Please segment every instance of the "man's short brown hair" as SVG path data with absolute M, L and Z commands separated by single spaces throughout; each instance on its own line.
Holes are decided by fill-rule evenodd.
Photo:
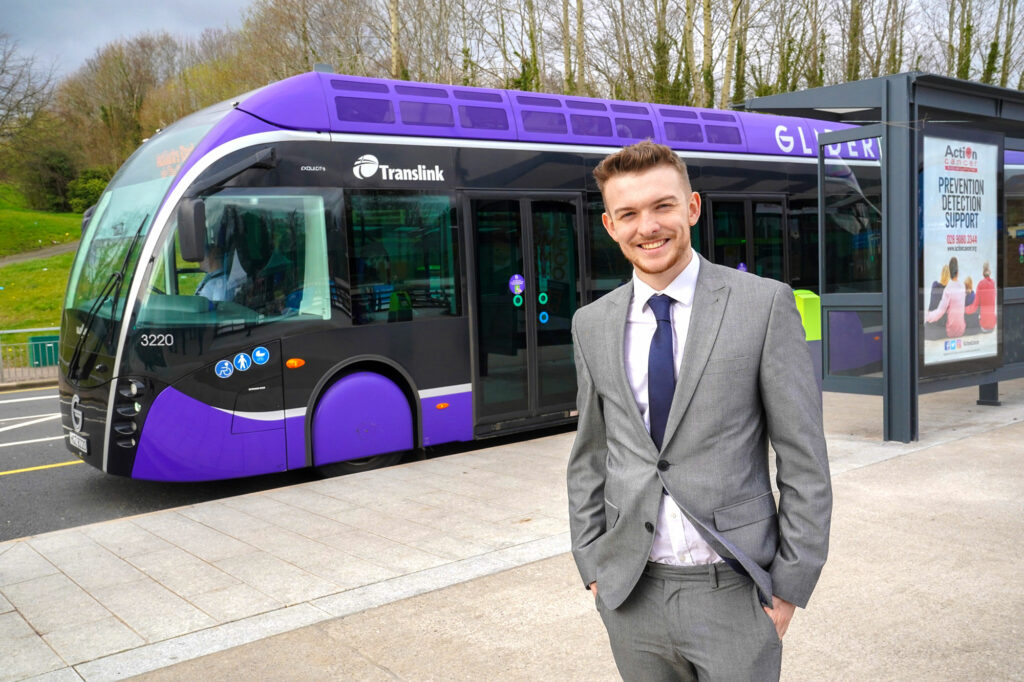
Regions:
M 602 192 L 607 181 L 616 176 L 626 174 L 643 172 L 662 165 L 674 168 L 681 174 L 687 187 L 690 187 L 687 168 L 684 162 L 668 147 L 654 142 L 648 139 L 638 143 L 625 147 L 602 160 L 595 169 L 593 174 L 599 188 Z

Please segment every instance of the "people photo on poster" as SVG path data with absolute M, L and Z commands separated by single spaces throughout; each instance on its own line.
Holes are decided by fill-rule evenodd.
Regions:
M 927 135 L 923 141 L 923 179 L 924 365 L 931 365 L 994 357 L 999 353 L 997 292 L 999 191 L 998 187 L 1001 153 L 999 145 Z

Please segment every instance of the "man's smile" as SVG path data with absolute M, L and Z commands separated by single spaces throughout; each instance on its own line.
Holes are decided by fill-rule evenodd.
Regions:
M 642 243 L 638 246 L 644 250 L 653 250 L 658 248 L 662 246 L 668 242 L 668 239 L 664 239 L 654 242 Z

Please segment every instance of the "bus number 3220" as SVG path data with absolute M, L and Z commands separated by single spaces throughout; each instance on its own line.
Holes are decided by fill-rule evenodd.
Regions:
M 140 345 L 148 347 L 155 347 L 174 346 L 174 334 L 142 334 L 140 341 Z

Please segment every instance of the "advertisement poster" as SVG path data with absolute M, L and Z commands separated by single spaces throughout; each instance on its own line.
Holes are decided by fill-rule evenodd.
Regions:
M 993 144 L 926 136 L 923 141 L 923 193 L 924 365 L 932 365 L 994 357 L 999 353 L 997 292 L 998 272 L 998 174 L 1001 167 L 1000 146 Z

